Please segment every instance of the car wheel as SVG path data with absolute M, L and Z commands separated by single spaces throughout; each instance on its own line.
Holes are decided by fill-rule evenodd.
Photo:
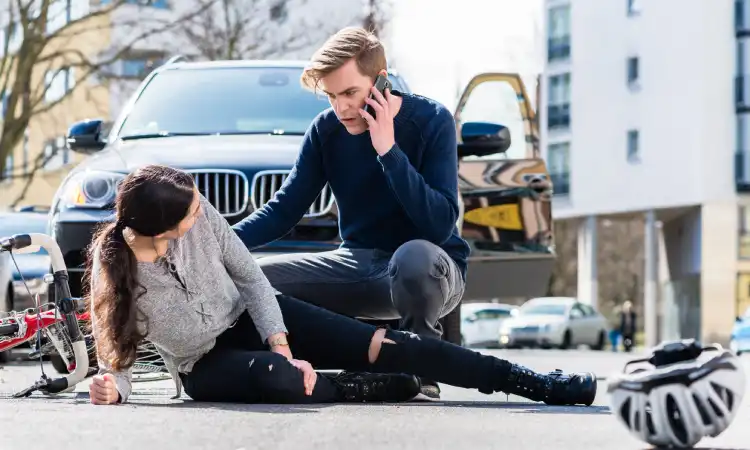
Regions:
M 566 330 L 561 344 L 559 349 L 569 349 L 571 345 L 572 341 L 572 336 L 570 330 Z
M 596 344 L 591 348 L 594 350 L 603 350 L 603 349 L 605 345 L 605 340 L 606 338 L 604 330 L 600 330 Z

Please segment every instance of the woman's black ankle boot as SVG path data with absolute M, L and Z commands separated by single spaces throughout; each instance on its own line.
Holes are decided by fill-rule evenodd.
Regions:
M 597 379 L 593 373 L 582 373 L 564 374 L 560 369 L 543 375 L 525 367 L 513 364 L 507 378 L 501 382 L 502 386 L 499 390 L 508 394 L 514 394 L 535 401 L 539 401 L 551 405 L 584 405 L 589 406 L 594 402 L 597 391 Z

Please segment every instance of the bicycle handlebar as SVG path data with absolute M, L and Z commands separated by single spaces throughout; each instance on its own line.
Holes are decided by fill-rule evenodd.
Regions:
M 11 252 L 24 250 L 30 247 L 40 247 L 47 251 L 50 257 L 55 285 L 58 290 L 55 301 L 56 306 L 67 305 L 61 309 L 64 317 L 64 322 L 70 337 L 75 359 L 75 368 L 73 372 L 62 377 L 50 380 L 47 384 L 46 390 L 51 393 L 58 393 L 76 385 L 86 377 L 89 366 L 89 359 L 84 336 L 80 330 L 75 312 L 77 308 L 75 301 L 71 301 L 71 294 L 68 282 L 68 274 L 62 253 L 57 243 L 51 236 L 40 233 L 30 233 L 26 234 L 17 234 L 10 237 L 0 238 L 0 252 L 5 251 Z

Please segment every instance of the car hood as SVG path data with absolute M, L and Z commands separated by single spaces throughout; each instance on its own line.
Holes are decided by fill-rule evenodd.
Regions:
M 531 326 L 540 326 L 550 324 L 555 324 L 563 322 L 566 318 L 564 316 L 554 315 L 532 315 L 528 316 L 517 316 L 509 318 L 502 324 L 506 327 L 513 328 Z
M 138 167 L 149 164 L 159 164 L 186 170 L 195 169 L 234 169 L 249 167 L 260 170 L 291 167 L 296 159 L 301 147 L 304 136 L 250 135 L 228 135 L 224 136 L 187 136 L 156 138 L 114 142 L 102 151 L 85 160 L 78 166 L 76 170 L 106 170 L 124 172 L 129 172 Z

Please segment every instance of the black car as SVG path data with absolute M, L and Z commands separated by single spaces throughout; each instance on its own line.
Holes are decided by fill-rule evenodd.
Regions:
M 304 89 L 298 81 L 306 62 L 286 61 L 244 61 L 170 62 L 154 70 L 140 85 L 111 127 L 101 120 L 87 120 L 70 126 L 66 143 L 72 151 L 91 154 L 68 174 L 52 201 L 50 229 L 60 246 L 72 276 L 71 289 L 80 294 L 80 278 L 73 275 L 83 272 L 84 253 L 97 223 L 112 220 L 112 206 L 119 180 L 138 166 L 156 163 L 179 168 L 192 174 L 201 192 L 232 225 L 272 198 L 286 178 L 298 154 L 303 135 L 316 115 L 330 106 L 326 97 Z M 472 80 L 460 101 L 457 114 L 473 114 L 471 123 L 462 124 L 459 181 L 465 213 L 458 224 L 472 247 L 466 298 L 482 299 L 518 295 L 543 295 L 552 266 L 550 185 L 544 162 L 539 158 L 533 112 L 519 76 L 511 74 L 483 74 Z M 255 251 L 256 256 L 273 253 L 321 251 L 337 248 L 340 243 L 334 192 L 326 185 L 301 221 L 284 237 Z M 396 72 L 389 73 L 394 89 L 410 93 L 409 86 Z M 458 308 L 448 334 L 451 341 L 458 342 Z M 492 115 L 489 119 L 481 117 L 484 110 Z M 479 101 L 473 92 L 485 92 Z

